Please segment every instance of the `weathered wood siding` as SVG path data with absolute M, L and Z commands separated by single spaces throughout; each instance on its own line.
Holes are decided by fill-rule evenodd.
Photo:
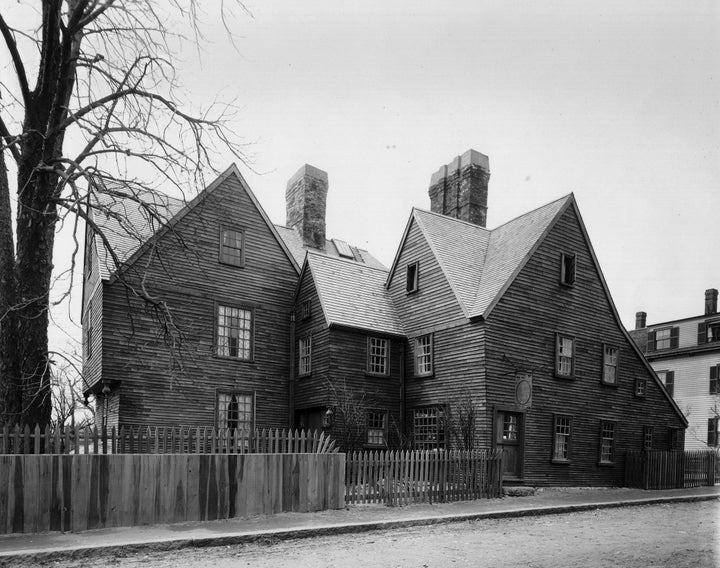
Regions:
M 487 403 L 493 407 L 516 408 L 514 375 L 516 371 L 533 372 L 532 406 L 525 413 L 524 462 L 525 482 L 536 484 L 560 484 L 621 485 L 623 477 L 623 456 L 626 450 L 643 449 L 643 426 L 654 426 L 653 448 L 669 449 L 669 427 L 682 427 L 682 422 L 666 396 L 630 345 L 613 313 L 579 223 L 575 210 L 571 207 L 565 212 L 495 307 L 487 321 Z M 573 416 L 570 463 L 552 464 L 553 413 Z M 575 379 L 554 378 L 555 339 L 558 331 L 576 337 Z M 600 420 L 616 421 L 615 465 L 599 465 Z M 618 387 L 601 384 L 603 342 L 619 348 Z M 559 283 L 560 257 L 563 252 L 576 254 L 577 278 L 572 288 Z M 647 395 L 642 398 L 635 396 L 635 378 L 647 379 Z
M 126 273 L 132 285 L 138 286 L 141 277 L 152 295 L 168 303 L 175 322 L 185 334 L 173 357 L 150 309 L 118 282 L 106 285 L 103 318 L 103 379 L 121 381 L 117 424 L 180 425 L 214 425 L 216 394 L 220 390 L 255 394 L 256 424 L 265 427 L 288 427 L 288 395 L 290 318 L 292 299 L 287 292 L 295 287 L 297 272 L 238 179 L 231 174 L 170 231 L 159 239 L 155 247 L 144 252 L 132 265 L 138 273 Z M 254 313 L 253 356 L 250 362 L 214 356 L 217 303 L 252 309 Z M 218 261 L 221 226 L 245 230 L 245 267 L 229 266 Z

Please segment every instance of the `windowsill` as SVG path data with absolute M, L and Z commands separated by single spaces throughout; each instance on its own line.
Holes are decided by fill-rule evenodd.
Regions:
M 558 379 L 573 381 L 575 380 L 575 376 L 573 375 L 563 375 L 556 372 L 555 372 L 553 376 Z
M 597 466 L 598 465 L 600 467 L 613 467 L 616 465 L 615 462 L 598 462 Z
M 635 393 L 634 396 L 636 398 L 641 399 L 645 399 L 646 397 L 646 395 L 644 394 L 639 394 Z
M 238 362 L 241 363 L 253 363 L 254 361 L 252 358 L 248 359 L 246 359 L 230 356 L 225 355 L 213 354 L 213 358 L 218 359 Z
M 601 380 L 600 383 L 602 385 L 607 387 L 616 388 L 616 390 L 619 386 L 618 382 L 614 382 L 612 383 Z
M 297 376 L 297 380 L 310 378 L 312 377 L 312 373 L 310 372 L 311 373 L 299 374 Z
M 413 378 L 418 379 L 425 379 L 432 378 L 434 377 L 434 373 L 428 373 L 430 374 L 425 374 L 419 375 L 415 374 Z
M 416 289 L 412 290 L 406 290 L 406 295 L 410 295 L 418 293 L 419 289 Z
M 559 283 L 562 288 L 564 288 L 569 289 L 574 287 L 574 283 L 567 283 L 560 281 Z
M 367 443 L 363 445 L 364 450 L 365 449 L 372 450 L 386 450 L 387 448 L 387 444 L 369 444 Z
M 367 371 L 364 372 L 366 378 L 371 378 L 386 379 L 390 377 L 389 373 L 374 373 Z
M 240 264 L 232 263 L 220 260 L 218 260 L 218 263 L 224 266 L 228 266 L 236 268 L 244 268 L 245 264 L 244 263 Z
M 571 460 L 566 460 L 552 459 L 551 462 L 552 464 L 557 465 L 567 465 L 571 464 Z

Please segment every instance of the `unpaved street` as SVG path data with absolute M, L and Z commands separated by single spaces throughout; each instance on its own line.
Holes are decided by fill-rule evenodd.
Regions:
M 566 568 L 582 566 L 586 568 L 610 567 L 637 568 L 653 567 L 691 568 L 717 568 L 720 564 L 720 500 L 706 502 L 605 509 L 580 513 L 459 523 L 298 540 L 258 543 L 250 545 L 197 549 L 130 555 L 123 557 L 97 557 L 69 562 L 48 561 L 40 565 L 62 568 L 66 566 L 160 568 L 208 567 L 223 568 L 248 566 L 259 567 L 423 567 L 491 567 Z

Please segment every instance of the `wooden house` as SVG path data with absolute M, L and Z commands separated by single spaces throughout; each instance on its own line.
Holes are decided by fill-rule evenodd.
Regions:
M 720 446 L 720 315 L 718 311 L 718 289 L 711 288 L 705 291 L 704 311 L 689 317 L 647 325 L 647 312 L 636 312 L 636 329 L 630 332 L 670 394 L 684 413 L 689 423 L 685 442 L 686 450 L 700 450 Z

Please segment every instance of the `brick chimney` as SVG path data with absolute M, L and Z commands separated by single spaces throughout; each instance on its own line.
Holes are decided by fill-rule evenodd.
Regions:
M 636 316 L 635 329 L 642 329 L 646 327 L 646 320 L 647 316 L 646 312 L 640 311 L 641 312 L 636 312 Z
M 286 195 L 286 225 L 297 230 L 302 238 L 304 246 L 323 251 L 325 250 L 326 232 L 325 216 L 326 210 L 326 200 L 328 189 L 328 173 L 307 164 L 299 169 L 290 179 L 287 184 Z
M 438 170 L 431 178 L 429 192 L 431 203 L 431 211 L 460 219 L 484 227 L 486 227 L 488 187 L 490 175 L 488 157 L 476 151 L 471 149 Z
M 718 289 L 709 289 L 705 291 L 705 315 L 709 315 L 717 313 Z

